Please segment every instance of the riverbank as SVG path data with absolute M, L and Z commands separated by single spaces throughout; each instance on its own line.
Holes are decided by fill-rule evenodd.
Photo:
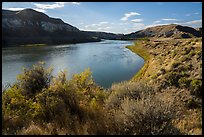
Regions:
M 125 47 L 129 49 L 133 52 L 134 52 L 145 60 L 145 64 L 144 65 L 136 74 L 132 79 L 133 80 L 135 80 L 141 78 L 143 75 L 144 77 L 144 74 L 146 71 L 149 65 L 149 62 L 151 58 L 150 52 L 149 54 L 147 50 L 145 47 L 142 47 L 140 42 L 143 40 L 141 39 L 139 40 L 135 42 L 134 41 L 134 46 L 127 46 Z
M 180 103 L 180 107 L 182 107 L 183 118 L 174 121 L 174 125 L 179 128 L 181 132 L 189 134 L 202 134 L 202 124 L 200 120 L 202 120 L 201 110 L 202 104 L 201 94 L 202 78 L 202 38 L 180 39 L 168 39 L 170 38 L 155 39 L 143 39 L 137 40 L 133 46 L 128 46 L 126 47 L 145 59 L 145 63 L 141 70 L 131 79 L 131 81 L 140 82 L 145 82 L 146 84 L 156 88 L 159 92 L 172 94 Z

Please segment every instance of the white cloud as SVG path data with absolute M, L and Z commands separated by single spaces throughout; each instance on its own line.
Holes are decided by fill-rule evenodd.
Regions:
M 33 8 L 35 10 L 41 12 L 45 12 L 47 11 L 43 9 Z
M 78 5 L 81 3 L 77 2 L 55 2 L 52 4 L 48 4 L 34 3 L 35 6 L 40 9 L 52 9 L 61 8 L 65 6 L 65 4 L 71 4 Z
M 101 25 L 104 24 L 108 24 L 108 22 L 104 21 L 106 22 L 102 22 L 98 23 Z
M 25 9 L 26 8 L 4 8 L 5 10 L 18 11 Z
M 152 23 L 155 24 L 162 22 L 159 20 L 155 21 Z
M 160 20 L 167 21 L 180 21 L 178 19 L 168 18 L 164 19 L 162 19 Z
M 130 13 L 126 13 L 125 12 L 124 17 L 123 17 L 119 20 L 126 21 L 127 21 L 129 17 L 130 18 L 132 16 L 138 15 L 142 15 L 141 14 L 134 12 L 128 12 Z
M 184 16 L 191 16 L 193 14 L 198 15 L 200 13 L 196 12 L 191 14 L 187 14 Z
M 130 21 L 137 23 L 144 21 L 143 20 L 143 19 L 134 19 Z
M 56 2 L 53 4 L 48 4 L 34 3 L 34 4 L 37 8 L 44 9 L 52 9 L 65 7 L 63 6 L 65 5 L 64 2 Z
M 176 23 L 181 21 L 180 20 L 171 18 L 167 18 L 163 19 L 157 20 L 152 23 L 152 25 L 148 25 L 148 27 L 152 27 L 160 25 L 164 25 L 162 24 L 166 25 L 168 23 L 160 23 L 163 22 L 171 22 L 171 24 L 178 24 Z
M 80 5 L 80 3 L 78 2 L 69 2 L 76 5 Z
M 186 23 L 182 23 L 180 24 L 187 25 L 198 25 L 202 26 L 202 20 L 192 20 L 194 21 L 184 22 Z

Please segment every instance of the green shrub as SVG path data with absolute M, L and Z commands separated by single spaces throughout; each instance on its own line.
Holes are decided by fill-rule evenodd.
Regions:
M 196 51 L 195 50 L 191 50 L 189 54 L 188 55 L 190 58 L 194 56 L 195 54 L 196 56 Z
M 23 94 L 22 96 L 22 92 L 18 85 L 13 85 L 12 87 L 3 92 L 2 97 L 2 115 L 3 121 L 2 119 L 3 129 L 2 127 L 3 133 L 13 134 L 17 133 L 15 132 L 24 126 L 25 126 L 28 124 L 29 120 L 33 118 L 33 114 L 35 111 L 35 104 L 32 103 L 32 99 L 26 99 L 26 98 Z
M 172 53 L 172 57 L 173 59 L 176 55 L 177 54 L 175 50 L 173 50 Z
M 3 129 L 2 127 L 3 134 L 42 134 L 44 130 L 44 132 L 50 134 L 54 133 L 59 134 L 63 129 L 63 133 L 70 134 L 76 134 L 85 133 L 85 130 L 88 130 L 87 134 L 99 134 L 106 133 L 107 129 L 106 122 L 105 120 L 106 116 L 103 106 L 106 93 L 101 91 L 101 87 L 97 86 L 94 82 L 92 78 L 90 70 L 86 70 L 80 74 L 75 74 L 71 80 L 67 80 L 66 72 L 60 72 L 55 78 L 51 74 L 52 69 L 48 68 L 49 69 L 44 68 L 42 63 L 33 66 L 33 68 L 24 70 L 23 73 L 19 77 L 17 82 L 13 85 L 5 90 L 2 95 L 2 111 Z M 60 131 L 47 130 L 45 126 L 49 123 L 53 123 L 54 129 L 58 129 Z M 41 127 L 37 126 L 39 125 L 44 125 Z M 34 122 L 36 124 L 31 124 Z
M 178 87 L 179 85 L 178 81 L 182 76 L 183 75 L 177 72 L 170 72 L 166 74 L 166 78 L 167 82 L 170 86 L 174 86 Z
M 188 88 L 190 84 L 191 80 L 188 79 L 184 77 L 181 77 L 178 81 L 179 87 L 184 88 Z
M 179 62 L 174 62 L 171 67 L 173 69 L 177 68 L 181 63 Z
M 185 47 L 184 51 L 181 52 L 182 55 L 186 55 L 190 53 L 189 52 L 191 51 L 191 48 L 189 47 Z
M 49 85 L 52 78 L 51 71 L 52 73 L 52 68 L 46 69 L 44 68 L 44 64 L 43 62 L 39 62 L 36 66 L 35 64 L 32 69 L 25 69 L 23 70 L 23 74 L 18 75 L 17 78 L 17 79 L 20 84 L 20 86 L 22 90 L 23 94 L 29 97 L 34 95 L 39 92 L 44 88 L 47 88 Z
M 188 61 L 192 59 L 186 55 L 184 56 L 182 56 L 180 60 L 182 62 Z
M 190 83 L 191 93 L 191 95 L 194 95 L 200 97 L 202 96 L 202 80 L 198 79 L 194 79 L 196 80 L 192 80 Z

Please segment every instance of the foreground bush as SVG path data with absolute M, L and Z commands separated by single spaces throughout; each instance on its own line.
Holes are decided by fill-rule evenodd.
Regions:
M 103 121 L 103 115 L 99 115 L 100 111 L 104 111 L 102 105 L 105 93 L 100 91 L 100 87 L 97 86 L 93 81 L 90 70 L 86 70 L 80 74 L 75 74 L 71 80 L 67 80 L 66 73 L 62 72 L 55 77 L 51 75 L 52 70 L 51 68 L 45 69 L 42 63 L 38 64 L 39 65 L 34 65 L 32 69 L 24 69 L 23 74 L 18 75 L 18 81 L 13 85 L 5 91 L 3 93 L 2 102 L 2 106 L 3 134 L 21 134 L 29 132 L 29 133 L 33 133 L 32 129 L 36 131 L 35 135 L 36 134 L 44 132 L 37 132 L 37 130 L 45 130 L 47 134 L 55 131 L 46 130 L 46 125 L 50 123 L 54 126 L 53 130 L 59 129 L 57 133 L 63 129 L 65 134 L 79 134 L 83 132 L 86 133 L 87 131 L 82 130 L 89 130 L 93 129 L 96 133 L 100 131 L 96 127 L 91 127 L 97 122 Z M 95 134 L 90 131 L 86 134 Z M 95 123 L 87 126 L 89 122 Z M 41 127 L 36 126 L 41 124 Z M 103 127 L 103 124 L 99 125 Z
M 179 130 L 175 128 L 172 124 L 172 120 L 177 117 L 176 112 L 178 112 L 175 102 L 174 98 L 170 95 L 165 93 L 166 94 L 158 93 L 158 94 L 151 88 L 141 83 L 132 83 L 127 84 L 121 82 L 119 93 L 118 92 L 118 88 L 116 85 L 112 86 L 113 91 L 109 97 L 107 101 L 107 107 L 112 106 L 113 116 L 114 121 L 116 126 L 117 134 L 140 135 L 162 135 L 180 134 Z M 128 84 L 128 88 L 124 87 Z M 118 101 L 118 97 L 120 97 L 120 101 Z
M 17 80 L 18 78 L 20 88 L 21 88 L 24 95 L 29 96 L 29 97 L 34 95 L 38 92 L 39 92 L 44 88 L 48 88 L 52 77 L 51 73 L 53 69 L 52 68 L 46 69 L 43 66 L 44 62 L 39 62 L 38 65 L 34 65 L 32 69 L 23 69 L 23 74 L 18 75 Z
M 161 134 L 180 134 L 172 125 L 172 121 L 175 117 L 176 108 L 172 98 L 169 99 L 164 95 L 157 94 L 153 88 L 141 83 L 126 82 L 115 84 L 108 90 L 104 90 L 93 81 L 89 68 L 80 74 L 76 74 L 69 80 L 67 80 L 66 72 L 61 72 L 56 76 L 52 76 L 52 68 L 45 69 L 42 62 L 30 69 L 24 69 L 23 74 L 20 74 L 16 83 L 8 87 L 2 94 L 2 128 L 3 134 L 54 134 L 134 134 L 141 135 L 146 134 L 150 135 Z

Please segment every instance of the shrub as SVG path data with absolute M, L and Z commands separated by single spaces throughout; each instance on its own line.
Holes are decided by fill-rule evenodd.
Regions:
M 34 104 L 32 104 L 32 99 L 25 99 L 27 98 L 23 95 L 22 94 L 21 90 L 18 85 L 13 85 L 12 87 L 3 92 L 2 97 L 2 116 L 3 120 L 2 121 L 3 127 L 2 129 L 4 134 L 15 134 L 17 130 L 18 130 L 24 126 L 26 126 L 27 125 L 29 120 L 32 119 L 32 115 L 34 112 Z
M 2 102 L 2 106 L 3 134 L 42 134 L 44 130 L 44 132 L 50 134 L 55 132 L 45 129 L 46 125 L 53 122 L 54 128 L 60 130 L 54 133 L 61 133 L 60 131 L 63 130 L 63 133 L 76 134 L 84 133 L 86 129 L 89 134 L 97 134 L 106 133 L 106 127 L 104 108 L 103 110 L 104 99 L 106 95 L 105 93 L 101 91 L 101 87 L 97 86 L 94 82 L 92 78 L 90 70 L 86 70 L 80 74 L 75 74 L 71 80 L 67 80 L 66 72 L 61 72 L 55 78 L 51 74 L 51 68 L 45 69 L 42 64 L 38 64 L 33 66 L 33 68 L 24 70 L 23 73 L 19 77 L 17 83 L 13 85 L 7 89 L 3 92 Z M 37 125 L 44 125 L 45 127 L 40 127 Z M 31 124 L 34 122 L 36 124 Z
M 177 54 L 175 50 L 173 50 L 172 53 L 172 57 L 173 59 L 176 55 Z
M 188 79 L 184 77 L 181 77 L 178 81 L 179 87 L 184 88 L 188 88 L 191 80 Z
M 141 99 L 136 99 L 124 98 L 121 104 L 119 109 L 115 111 L 114 115 L 117 123 L 118 130 L 118 134 L 135 135 L 159 135 L 166 134 L 164 135 L 175 134 L 179 134 L 178 130 L 172 126 L 172 121 L 176 116 L 176 109 L 173 101 L 166 100 L 162 100 L 160 95 L 158 98 L 156 95 L 150 94 L 148 95 L 142 96 Z
M 179 62 L 174 62 L 171 67 L 173 69 L 178 67 L 181 63 Z
M 178 81 L 182 76 L 183 75 L 177 72 L 170 72 L 166 74 L 166 78 L 167 82 L 170 86 L 174 86 L 178 87 L 179 85 Z
M 131 135 L 151 135 L 166 134 L 164 135 L 173 134 L 180 134 L 178 130 L 172 125 L 172 120 L 176 117 L 178 110 L 175 103 L 174 98 L 170 94 L 164 93 L 165 94 L 160 93 L 156 94 L 155 88 L 146 85 L 141 83 L 131 82 L 120 82 L 122 83 L 112 85 L 110 94 L 106 102 L 106 106 L 110 113 L 112 122 L 111 133 Z
M 194 95 L 200 97 L 202 96 L 202 80 L 198 79 L 194 79 L 196 80 L 192 80 L 190 83 L 191 93 L 191 95 Z
M 29 97 L 34 95 L 39 92 L 44 88 L 47 88 L 49 85 L 52 77 L 51 72 L 52 72 L 52 68 L 46 69 L 43 67 L 44 63 L 43 62 L 39 62 L 36 66 L 35 64 L 32 69 L 25 69 L 23 70 L 23 74 L 21 74 L 17 76 L 17 80 L 18 80 L 20 84 L 20 88 L 22 89 L 23 94 Z
M 190 58 L 194 56 L 195 54 L 196 56 L 196 51 L 195 50 L 191 50 L 189 54 L 188 55 Z
M 140 97 L 141 95 L 139 94 L 144 94 L 150 92 L 154 93 L 154 90 L 151 88 L 141 83 L 131 82 L 120 82 L 122 83 L 113 84 L 111 88 L 110 95 L 109 95 L 107 100 L 106 101 L 106 107 L 108 108 L 112 108 L 120 106 L 121 103 L 123 99 L 127 97 L 133 99 L 141 98 Z
M 189 47 L 185 47 L 184 51 L 181 52 L 182 55 L 186 55 L 190 53 L 189 52 L 191 51 L 191 48 Z
M 187 56 L 182 56 L 180 60 L 182 62 L 188 61 L 192 59 L 191 58 Z

